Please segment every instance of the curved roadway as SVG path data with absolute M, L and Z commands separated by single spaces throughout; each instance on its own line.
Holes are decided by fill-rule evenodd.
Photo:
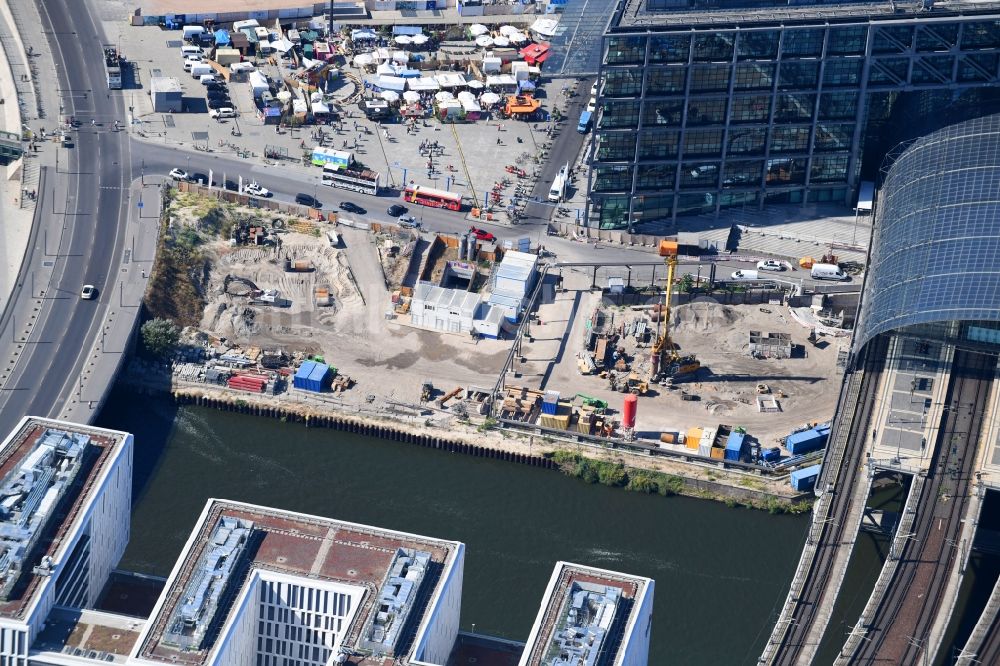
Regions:
M 59 172 L 49 167 L 38 203 L 32 240 L 12 295 L 0 319 L 0 348 L 3 352 L 0 388 L 0 432 L 9 432 L 23 415 L 59 417 L 64 405 L 73 400 L 77 382 L 112 296 L 111 287 L 123 248 L 122 234 L 127 212 L 122 204 L 131 175 L 126 132 L 113 132 L 108 125 L 90 125 L 90 119 L 124 118 L 121 97 L 108 94 L 104 73 L 101 29 L 90 12 L 88 3 L 77 0 L 47 0 L 38 6 L 57 68 L 56 79 L 65 115 L 74 115 L 82 123 L 74 138 L 75 148 L 63 151 Z M 83 301 L 78 297 L 82 284 L 97 285 L 101 295 L 96 301 Z

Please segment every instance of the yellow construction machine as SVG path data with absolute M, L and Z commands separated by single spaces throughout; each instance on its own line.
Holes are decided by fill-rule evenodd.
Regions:
M 700 362 L 692 355 L 683 356 L 679 354 L 674 343 L 670 340 L 669 331 L 671 316 L 671 299 L 677 262 L 678 246 L 676 242 L 661 240 L 659 247 L 659 255 L 664 257 L 668 270 L 664 293 L 664 304 L 658 320 L 658 336 L 652 348 L 650 372 L 651 381 L 656 381 L 661 378 L 675 378 L 694 373 L 700 368 Z

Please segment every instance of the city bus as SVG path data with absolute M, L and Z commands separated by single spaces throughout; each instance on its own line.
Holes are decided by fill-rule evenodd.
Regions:
M 419 185 L 408 185 L 404 190 L 402 197 L 407 202 L 435 208 L 444 208 L 449 210 L 458 211 L 462 209 L 462 199 L 461 195 L 442 190 L 435 189 Z
M 322 180 L 324 184 L 334 187 L 353 191 L 374 196 L 378 196 L 380 174 L 371 170 L 358 168 L 342 167 L 332 163 L 326 163 L 323 169 Z
M 353 155 L 351 152 L 328 149 L 318 146 L 313 149 L 311 159 L 313 165 L 320 166 L 324 166 L 328 164 L 332 164 L 341 168 L 350 166 L 353 162 Z

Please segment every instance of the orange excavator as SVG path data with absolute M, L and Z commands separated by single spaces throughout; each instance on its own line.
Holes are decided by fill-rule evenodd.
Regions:
M 657 337 L 652 348 L 650 371 L 650 381 L 656 381 L 663 379 L 670 380 L 694 373 L 702 366 L 695 356 L 679 354 L 674 343 L 670 340 L 669 331 L 671 316 L 671 300 L 675 274 L 678 261 L 678 243 L 671 241 L 661 240 L 659 247 L 659 256 L 664 257 L 668 270 L 664 293 L 664 304 L 658 320 L 658 328 L 662 323 L 662 334 L 659 329 Z

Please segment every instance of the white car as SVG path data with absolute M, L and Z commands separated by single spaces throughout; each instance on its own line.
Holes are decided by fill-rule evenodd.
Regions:
M 591 97 L 587 104 L 586 111 L 593 113 L 596 109 L 596 97 Z
M 597 94 L 598 86 L 598 84 L 595 80 L 595 82 L 592 86 L 590 93 L 590 94 L 592 98 L 596 98 Z
M 169 176 L 176 181 L 186 181 L 189 177 L 186 171 L 178 168 L 174 168 L 169 172 Z
M 231 107 L 222 107 L 217 109 L 211 109 L 209 112 L 209 116 L 214 119 L 229 118 L 236 118 L 236 110 Z
M 267 189 L 255 182 L 248 184 L 244 189 L 244 193 L 252 196 L 265 198 L 269 197 L 273 194 Z
M 84 300 L 91 300 L 95 299 L 97 294 L 97 290 L 95 286 L 87 284 L 83 286 L 80 297 Z
M 785 270 L 785 266 L 782 262 L 775 260 L 770 259 L 759 261 L 756 266 L 758 271 L 776 271 L 780 272 Z
M 405 228 L 418 228 L 419 224 L 418 220 L 411 215 L 404 214 L 399 217 L 398 220 L 401 226 Z

